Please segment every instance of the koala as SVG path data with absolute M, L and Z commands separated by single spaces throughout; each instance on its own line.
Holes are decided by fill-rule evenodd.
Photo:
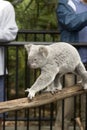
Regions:
M 41 69 L 41 73 L 40 75 L 35 82 L 31 87 L 32 88 L 27 88 L 27 90 L 24 90 L 29 93 L 28 96 L 31 100 L 35 95 L 36 93 L 46 88 L 47 88 L 47 91 L 51 91 L 53 93 L 57 90 L 62 90 L 62 85 L 60 81 L 60 78 L 65 74 L 69 72 L 71 72 L 80 76 L 82 80 L 82 85 L 84 89 L 87 89 L 87 72 L 82 62 L 78 52 L 75 47 L 74 47 L 68 43 L 60 42 L 56 43 L 54 43 L 50 45 L 37 45 L 31 44 L 25 45 L 26 51 L 27 49 L 28 57 L 28 64 L 30 67 L 31 68 L 35 69 L 39 68 Z

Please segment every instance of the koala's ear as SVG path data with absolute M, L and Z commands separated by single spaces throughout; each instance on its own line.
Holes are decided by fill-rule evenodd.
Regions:
M 39 53 L 42 54 L 42 55 L 47 57 L 48 53 L 48 51 L 46 47 L 40 47 L 39 49 Z
M 29 52 L 32 45 L 33 44 L 26 44 L 28 45 L 24 45 L 24 46 L 27 51 L 28 52 Z

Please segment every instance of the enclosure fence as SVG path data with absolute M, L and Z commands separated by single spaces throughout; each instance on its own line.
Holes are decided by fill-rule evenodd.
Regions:
M 29 68 L 27 64 L 27 55 L 26 51 L 24 47 L 25 44 L 32 44 L 30 43 L 48 45 L 53 43 L 54 42 L 58 42 L 60 38 L 60 36 L 58 32 L 56 31 L 32 31 L 22 30 L 20 31 L 19 32 L 16 41 L 7 43 L 3 42 L 0 43 L 0 47 L 4 47 L 4 53 L 5 51 L 4 59 L 5 65 L 4 63 L 4 72 L 5 76 L 4 80 L 5 82 L 4 87 L 5 85 L 4 96 L 4 100 L 8 100 L 16 99 L 18 98 L 25 97 L 28 95 L 25 93 L 25 89 L 29 87 L 34 83 L 36 79 L 39 75 L 40 74 L 40 70 L 39 69 L 35 70 Z M 58 102 L 56 100 L 56 102 L 46 105 L 35 108 L 18 110 L 16 111 L 8 112 L 3 114 L 4 118 L 3 125 L 3 130 L 7 130 L 7 128 L 14 130 L 19 130 L 20 128 L 26 130 L 30 130 L 35 129 L 40 130 L 48 128 L 49 130 L 53 130 L 53 129 L 57 115 L 57 106 Z M 82 116 L 81 112 L 81 108 L 84 107 L 84 116 L 85 114 L 84 123 L 84 130 L 87 130 L 87 96 L 85 93 L 85 104 L 84 106 L 81 100 L 83 95 L 73 97 L 74 106 L 73 110 L 74 108 L 73 120 L 77 115 L 78 112 L 80 117 Z M 62 126 L 61 130 L 64 130 L 64 104 L 65 100 L 62 100 Z M 87 48 L 87 44 L 85 43 L 79 43 L 81 44 L 75 43 L 73 43 L 71 44 L 77 48 L 78 48 L 82 46 Z M 73 84 L 76 84 L 78 80 L 78 78 L 74 75 L 72 76 Z M 66 82 L 66 75 L 65 75 L 62 80 L 63 87 L 65 87 L 67 83 Z M 76 130 L 76 123 L 77 122 L 73 121 L 73 128 L 71 129 Z M 7 68 L 8 72 L 8 74 L 6 74 L 6 70 L 5 68 Z M 78 104 L 77 106 L 77 101 L 79 102 Z M 7 99 L 6 99 L 6 95 L 7 95 Z

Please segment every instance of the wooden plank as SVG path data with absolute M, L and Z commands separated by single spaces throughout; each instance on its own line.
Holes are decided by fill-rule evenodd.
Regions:
M 83 89 L 80 84 L 75 85 L 70 87 L 64 88 L 62 91 L 58 92 L 54 93 L 56 94 L 51 94 L 50 92 L 44 93 L 37 95 L 31 100 L 26 97 L 27 98 L 23 98 L 11 100 L 3 102 L 0 102 L 0 113 L 3 113 L 9 111 L 17 110 L 25 108 L 30 108 L 39 106 L 50 103 L 57 101 L 55 100 L 60 100 L 71 97 L 72 96 L 74 96 L 82 94 L 87 92 L 87 90 L 83 90 Z

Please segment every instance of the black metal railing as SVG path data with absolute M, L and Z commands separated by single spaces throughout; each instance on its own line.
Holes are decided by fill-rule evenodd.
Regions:
M 29 31 L 23 30 L 25 31 L 19 31 L 17 38 L 18 39 L 14 42 L 8 43 L 1 43 L 0 46 L 3 46 L 5 51 L 5 55 L 4 60 L 5 58 L 5 63 L 4 68 L 8 67 L 8 76 L 5 76 L 5 89 L 6 87 L 5 95 L 7 92 L 7 99 L 9 100 L 27 96 L 24 90 L 28 87 L 30 87 L 32 83 L 33 84 L 35 80 L 38 76 L 40 74 L 40 70 L 31 70 L 27 65 L 27 56 L 25 48 L 24 50 L 24 45 L 30 43 L 34 42 L 34 44 L 52 44 L 50 43 L 59 41 L 59 33 L 56 31 Z M 39 107 L 30 109 L 26 109 L 15 111 L 9 112 L 5 114 L 4 113 L 4 117 L 3 130 L 6 130 L 7 126 L 10 128 L 12 127 L 14 130 L 18 130 L 20 126 L 25 127 L 23 128 L 27 130 L 31 129 L 31 126 L 33 126 L 37 127 L 38 130 L 41 130 L 43 126 L 49 126 L 49 130 L 52 130 L 54 125 L 57 113 L 57 102 L 53 103 Z M 86 100 L 85 109 L 84 111 L 86 116 L 85 117 L 85 130 L 87 130 L 87 94 L 85 98 Z M 63 100 L 62 111 L 62 126 L 61 130 L 64 130 L 64 104 L 65 100 Z M 74 113 L 73 118 L 77 117 L 76 116 L 77 107 L 76 103 L 77 97 L 78 96 L 74 97 Z M 85 43 L 81 44 L 75 43 L 72 44 L 76 47 L 80 47 L 82 46 L 87 47 L 87 44 Z M 79 96 L 79 115 L 81 114 L 81 110 L 80 106 L 82 106 L 81 101 L 80 103 L 81 98 Z M 64 87 L 66 83 L 66 78 L 64 75 L 62 82 Z M 77 81 L 77 77 L 75 76 L 73 76 L 73 83 L 76 83 Z M 76 130 L 76 125 L 74 121 L 73 129 Z M 6 71 L 4 70 L 5 75 L 6 75 Z

